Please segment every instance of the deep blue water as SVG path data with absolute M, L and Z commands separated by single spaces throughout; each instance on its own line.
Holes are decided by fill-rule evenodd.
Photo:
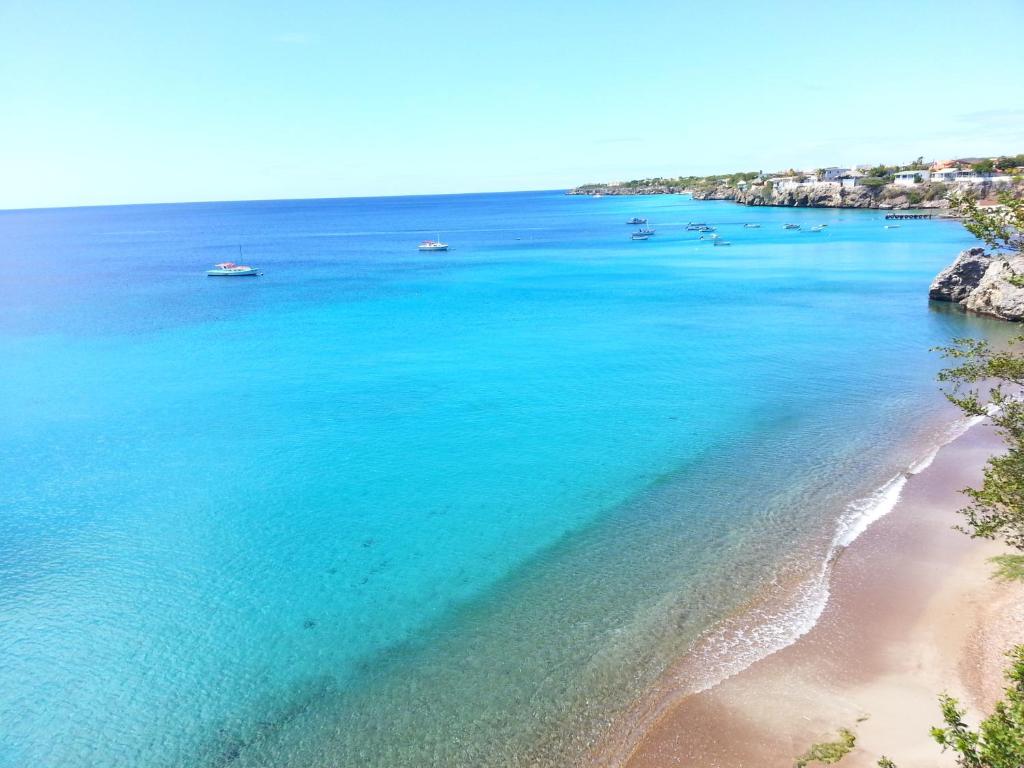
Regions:
M 680 197 L 590 199 L 548 193 L 166 205 L 0 212 L 0 766 L 495 766 L 575 763 L 698 634 L 758 593 L 816 568 L 841 516 L 939 439 L 951 417 L 933 383 L 939 361 L 927 350 L 957 335 L 999 333 L 997 325 L 927 304 L 927 283 L 971 238 L 955 223 L 924 220 L 885 230 L 879 212 L 747 208 Z M 238 257 L 238 246 L 262 278 L 206 279 L 209 264 Z M 733 246 L 719 249 L 683 229 L 687 221 L 710 221 Z M 626 217 L 648 215 L 659 234 L 648 242 L 629 242 Z M 454 247 L 449 253 L 419 254 L 415 243 L 438 233 Z M 823 233 L 783 231 L 788 221 L 830 225 Z

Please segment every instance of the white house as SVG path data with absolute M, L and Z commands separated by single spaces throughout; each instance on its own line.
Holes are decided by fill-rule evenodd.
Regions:
M 900 186 L 912 186 L 918 183 L 930 181 L 931 173 L 927 170 L 908 170 L 897 172 L 894 176 L 894 184 Z
M 795 188 L 800 185 L 800 177 L 794 176 L 788 176 L 784 177 L 773 177 L 767 181 L 772 184 L 774 190 L 783 190 Z
M 962 171 L 955 167 L 948 167 L 931 172 L 931 180 L 937 182 L 946 183 L 950 183 L 956 180 L 957 175 L 963 173 Z
M 836 167 L 821 168 L 818 174 L 818 180 L 824 182 L 839 182 L 844 175 L 850 172 L 851 169 Z
M 858 170 L 852 169 L 843 174 L 839 179 L 840 184 L 845 188 L 849 188 L 857 186 L 860 180 L 864 178 L 865 174 Z
M 986 173 L 980 173 L 970 169 L 960 169 L 953 167 L 938 170 L 931 173 L 931 181 L 946 183 L 971 184 L 978 184 L 992 179 L 994 174 Z

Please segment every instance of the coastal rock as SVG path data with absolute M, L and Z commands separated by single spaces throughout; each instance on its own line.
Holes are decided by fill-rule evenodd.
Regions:
M 697 189 L 692 192 L 693 199 L 712 200 L 732 200 L 740 204 L 751 206 L 852 208 L 879 208 L 880 203 L 875 189 L 864 187 L 843 187 L 838 183 L 822 182 L 824 183 L 806 184 L 780 189 L 768 184 L 753 184 L 744 189 L 739 189 L 725 185 L 719 185 Z M 902 205 L 894 205 L 890 207 L 908 207 L 905 200 Z
M 992 258 L 983 248 L 977 247 L 962 251 L 952 264 L 941 271 L 932 283 L 929 290 L 929 298 L 933 300 L 946 301 L 959 303 L 967 299 L 971 292 L 976 289 L 991 264 Z
M 1024 255 L 988 254 L 981 248 L 973 248 L 962 251 L 955 262 L 940 273 L 933 282 L 929 291 L 929 299 L 954 302 L 971 311 L 1012 321 L 1024 321 Z
M 1018 322 L 1024 320 L 1024 255 L 1007 258 L 995 258 L 982 278 L 976 289 L 970 293 L 963 305 L 972 311 Z

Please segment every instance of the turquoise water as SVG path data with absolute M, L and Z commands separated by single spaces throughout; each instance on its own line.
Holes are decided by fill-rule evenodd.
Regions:
M 998 325 L 927 304 L 928 281 L 971 240 L 955 222 L 921 221 L 886 230 L 878 212 L 760 209 L 674 197 L 588 199 L 551 193 L 176 205 L 0 212 L 0 766 L 478 766 L 571 765 L 587 758 L 652 683 L 718 621 L 766 600 L 781 600 L 820 566 L 839 519 L 943 437 L 952 417 L 935 389 L 932 347 L 958 335 L 1000 333 Z M 202 272 L 213 262 L 236 258 L 238 243 L 261 279 L 207 279 Z M 710 221 L 733 246 L 717 249 L 684 229 L 687 221 Z M 659 233 L 648 242 L 629 242 L 625 219 L 647 215 Z M 438 232 L 454 247 L 449 253 L 418 254 L 415 243 Z M 788 221 L 830 225 L 823 233 L 783 231 Z

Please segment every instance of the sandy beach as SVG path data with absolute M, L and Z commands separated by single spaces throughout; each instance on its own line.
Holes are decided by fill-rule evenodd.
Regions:
M 985 459 L 1000 447 L 990 427 L 981 424 L 942 449 L 930 466 L 910 478 L 894 512 L 875 523 L 841 554 L 833 572 L 831 598 L 818 624 L 798 641 L 705 692 L 688 696 L 666 710 L 632 749 L 624 764 L 631 768 L 665 768 L 669 766 L 788 766 L 813 743 L 833 740 L 841 727 L 857 733 L 857 748 L 840 763 L 851 768 L 874 765 L 883 753 L 903 768 L 954 764 L 929 737 L 929 727 L 939 722 L 937 695 L 943 690 L 961 699 L 974 719 L 998 697 L 1003 686 L 1004 650 L 1024 636 L 1024 586 L 993 581 L 988 558 L 1005 550 L 997 544 L 972 540 L 951 528 L 964 501 L 959 489 L 978 482 Z

